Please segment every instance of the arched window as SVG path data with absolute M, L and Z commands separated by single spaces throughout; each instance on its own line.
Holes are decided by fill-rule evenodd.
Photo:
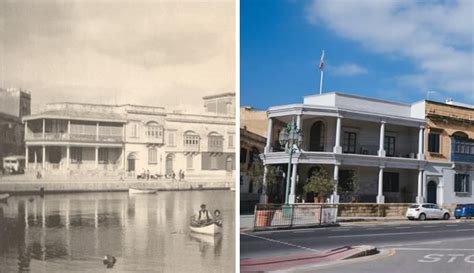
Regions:
M 155 139 L 163 139 L 163 127 L 159 124 L 157 122 L 151 121 L 146 124 L 147 126 L 146 135 L 148 138 Z
M 452 137 L 466 139 L 468 138 L 468 135 L 466 133 L 459 131 L 456 132 L 452 134 Z
M 324 146 L 325 138 L 324 140 L 325 130 L 325 126 L 323 122 L 321 121 L 317 121 L 312 125 L 310 133 L 310 151 L 324 151 Z
M 183 141 L 184 146 L 199 146 L 200 142 L 200 138 L 198 134 L 193 131 L 186 131 L 183 136 Z
M 210 132 L 208 136 L 208 146 L 210 151 L 222 151 L 223 147 L 223 136 L 219 134 L 216 132 Z

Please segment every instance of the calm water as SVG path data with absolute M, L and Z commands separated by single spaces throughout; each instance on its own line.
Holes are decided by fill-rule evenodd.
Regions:
M 11 196 L 6 203 L 0 203 L 0 272 L 194 272 L 234 272 L 234 199 L 235 193 L 230 191 L 184 191 L 182 192 L 161 192 L 149 195 L 128 195 L 128 193 L 91 193 L 46 195 L 42 198 L 38 196 Z M 189 219 L 202 203 L 207 203 L 210 210 L 220 209 L 224 218 L 223 234 L 219 236 L 198 235 L 190 232 L 188 228 Z M 102 262 L 102 257 L 107 254 L 117 257 L 117 262 L 112 269 L 106 269 Z

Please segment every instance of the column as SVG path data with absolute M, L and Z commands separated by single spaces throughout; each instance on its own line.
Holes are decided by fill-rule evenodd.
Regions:
M 27 138 L 28 130 L 28 126 L 27 125 L 28 121 L 25 120 L 24 131 L 25 141 Z
M 423 135 L 424 127 L 422 126 L 420 126 L 419 131 L 418 148 L 418 158 L 419 160 L 423 160 L 424 159 L 423 148 Z
M 423 187 L 423 171 L 424 170 L 420 169 L 418 175 L 418 193 L 416 198 L 416 202 L 418 203 L 422 203 L 424 202 Z
M 68 120 L 67 127 L 67 138 L 70 139 L 71 128 L 71 124 L 70 120 Z
M 268 202 L 267 189 L 267 180 L 268 166 L 266 165 L 264 165 L 264 171 L 262 187 L 262 193 L 260 197 L 260 202 L 261 204 L 265 204 Z
M 383 169 L 385 168 L 381 166 L 379 170 L 378 181 L 378 189 L 377 202 L 378 204 L 382 204 L 384 203 L 383 186 Z
M 69 144 L 66 148 L 66 169 L 69 169 L 70 163 L 70 148 Z
M 37 168 L 37 150 L 35 147 L 34 152 L 34 167 L 36 171 Z
M 121 154 L 121 165 L 123 168 L 124 171 L 125 169 L 125 145 L 122 145 Z M 160 175 L 161 173 L 161 154 L 160 156 Z
M 45 169 L 46 167 L 46 148 L 44 144 L 42 147 L 42 168 Z
M 340 146 L 341 130 L 341 116 L 337 117 L 336 128 L 336 136 L 334 149 L 334 153 L 342 153 L 342 147 Z
M 45 139 L 45 119 L 43 119 L 42 122 L 42 139 Z
M 25 229 L 28 229 L 29 227 L 28 215 L 29 213 L 28 205 L 28 201 L 25 201 L 24 206 L 24 217 L 25 225 Z
M 384 131 L 385 133 L 385 121 L 381 121 L 380 130 L 379 148 L 378 152 L 378 156 L 381 157 L 385 157 L 386 153 L 384 149 L 384 144 L 385 136 Z
M 272 118 L 269 117 L 268 120 L 267 137 L 267 142 L 265 148 L 265 153 L 267 153 L 271 152 L 272 148 L 272 124 L 273 122 Z
M 96 139 L 98 142 L 99 138 L 99 124 L 97 121 L 96 126 Z
M 28 169 L 29 165 L 29 150 L 27 145 L 25 143 L 25 168 Z
M 334 167 L 334 172 L 333 176 L 334 182 L 334 188 L 333 193 L 331 196 L 331 203 L 336 204 L 334 203 L 339 203 L 338 186 L 338 178 L 339 168 L 339 164 L 335 164 Z
M 95 150 L 95 168 L 98 169 L 98 159 L 99 153 L 99 149 L 96 145 Z
M 302 129 L 302 120 L 301 115 L 297 115 L 296 124 L 296 128 L 298 129 Z
M 291 185 L 289 197 L 289 204 L 294 204 L 295 202 L 295 192 L 296 188 L 297 172 L 297 165 L 299 164 L 294 163 L 292 169 Z

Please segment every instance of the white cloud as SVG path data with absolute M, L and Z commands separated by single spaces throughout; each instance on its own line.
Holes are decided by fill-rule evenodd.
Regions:
M 416 68 L 416 74 L 399 75 L 395 77 L 401 85 L 424 92 L 428 89 L 452 95 L 458 95 L 466 99 L 474 100 L 474 54 L 473 50 L 474 42 L 474 2 L 470 0 L 446 1 L 431 1 L 392 0 L 380 1 L 371 0 L 351 1 L 344 1 L 314 0 L 308 7 L 308 18 L 311 22 L 328 28 L 340 36 L 359 43 L 372 52 L 402 57 L 412 62 Z
M 342 76 L 356 76 L 365 74 L 369 73 L 367 69 L 357 64 L 351 63 L 346 63 L 348 64 L 344 64 L 337 66 L 328 66 L 328 71 L 333 74 L 335 75 Z

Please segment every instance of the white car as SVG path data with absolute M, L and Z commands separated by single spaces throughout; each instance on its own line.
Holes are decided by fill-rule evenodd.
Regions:
M 427 219 L 440 219 L 447 220 L 450 218 L 450 214 L 448 210 L 439 207 L 438 205 L 429 203 L 425 203 L 421 204 L 414 204 L 409 207 L 406 213 L 406 217 L 410 220 L 414 220 L 415 219 L 423 221 Z

